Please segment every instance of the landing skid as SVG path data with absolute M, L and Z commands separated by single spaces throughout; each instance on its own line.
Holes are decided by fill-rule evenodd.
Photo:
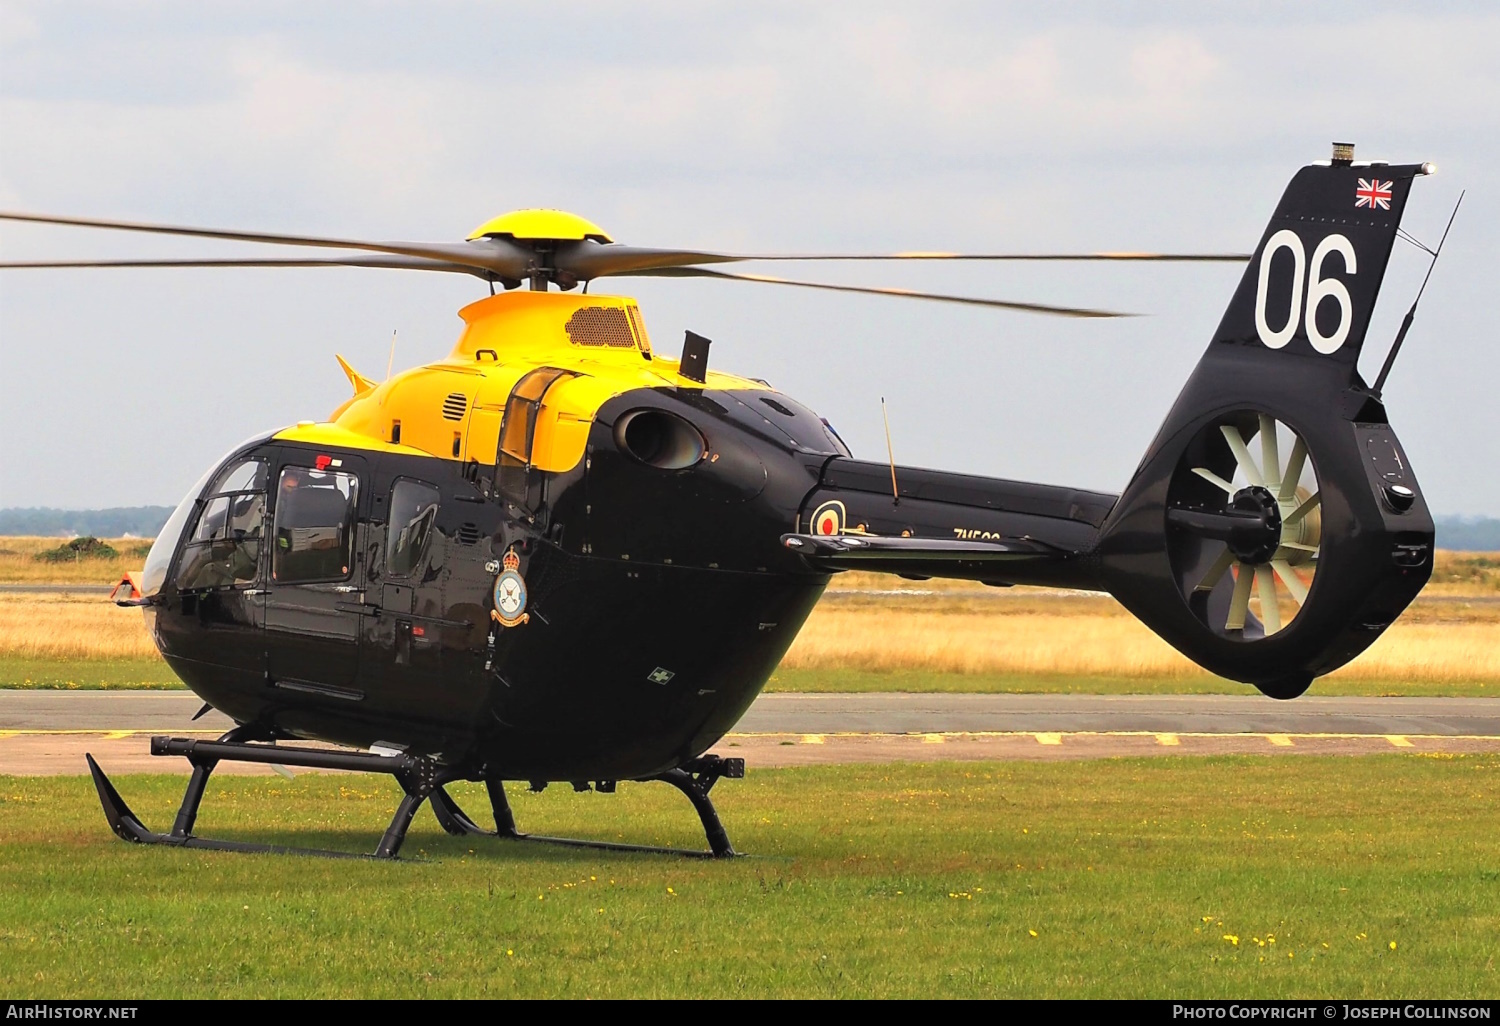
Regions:
M 614 851 L 658 853 L 701 858 L 729 858 L 737 855 L 709 797 L 709 792 L 720 777 L 743 778 L 743 760 L 704 756 L 685 765 L 649 779 L 669 783 L 689 798 L 698 814 L 710 847 L 707 851 L 526 834 L 517 830 L 502 781 L 485 780 L 496 825 L 495 831 L 482 829 L 464 812 L 442 786 L 436 787 L 429 797 L 433 811 L 443 829 L 455 836 L 480 836 Z
M 501 780 L 486 780 L 497 829 L 487 832 L 472 821 L 443 788 L 457 778 L 443 775 L 442 767 L 427 757 L 285 747 L 245 742 L 244 728 L 236 728 L 215 741 L 158 736 L 151 739 L 152 756 L 186 756 L 193 770 L 172 829 L 166 833 L 152 832 L 131 810 L 90 753 L 85 756 L 107 820 L 115 834 L 128 842 L 238 852 L 311 855 L 338 858 L 396 859 L 414 817 L 423 802 L 429 800 L 441 826 L 450 834 L 487 836 L 607 850 L 660 853 L 694 857 L 726 858 L 736 855 L 708 795 L 720 777 L 743 778 L 743 760 L 705 756 L 650 779 L 665 781 L 685 793 L 700 816 L 710 848 L 708 852 L 524 834 L 517 831 Z M 390 774 L 401 784 L 404 793 L 391 822 L 372 855 L 205 838 L 194 835 L 193 829 L 209 778 L 221 760 Z

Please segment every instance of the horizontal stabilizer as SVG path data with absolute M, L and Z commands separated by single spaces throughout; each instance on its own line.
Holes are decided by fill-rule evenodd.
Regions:
M 844 534 L 834 535 L 787 534 L 782 536 L 783 544 L 820 568 L 831 570 L 866 570 L 915 576 L 938 576 L 981 580 L 1005 578 L 1004 567 L 1018 562 L 1061 559 L 1071 554 L 1064 550 L 1032 539 L 1010 539 L 998 541 L 981 541 Z

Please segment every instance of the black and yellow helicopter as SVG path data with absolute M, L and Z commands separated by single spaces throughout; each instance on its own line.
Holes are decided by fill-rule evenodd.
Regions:
M 393 858 L 424 800 L 448 832 L 518 837 L 503 781 L 614 791 L 618 781 L 665 780 L 693 801 L 715 857 L 735 854 L 708 795 L 718 778 L 742 776 L 743 761 L 706 754 L 742 715 L 772 673 L 835 571 L 855 570 L 1106 591 L 1199 666 L 1289 699 L 1369 646 L 1416 595 L 1430 574 L 1434 525 L 1380 397 L 1399 339 L 1372 387 L 1355 368 L 1412 182 L 1432 165 L 1358 164 L 1338 145 L 1333 158 L 1298 170 L 1253 254 L 904 254 L 863 259 L 1248 259 L 1248 267 L 1208 348 L 1121 495 L 858 461 L 823 418 L 762 382 L 708 369 L 709 340 L 688 332 L 679 360 L 655 352 L 636 302 L 575 287 L 626 275 L 711 277 L 947 300 L 1048 314 L 1108 317 L 1104 311 L 805 282 L 713 268 L 743 259 L 861 259 L 847 256 L 755 257 L 617 245 L 597 225 L 561 211 L 516 211 L 481 225 L 465 243 L 423 244 L 277 235 L 9 213 L 12 220 L 343 250 L 325 258 L 9 262 L 3 267 L 354 266 L 469 273 L 490 283 L 490 295 L 459 311 L 466 326 L 448 358 L 375 383 L 339 358 L 354 394 L 328 418 L 246 440 L 195 483 L 162 530 L 125 602 L 142 606 L 155 643 L 184 683 L 239 724 L 219 741 L 153 737 L 152 754 L 187 756 L 193 775 L 171 831 L 148 831 L 88 757 L 109 824 L 124 840 L 234 850 L 290 850 L 196 836 L 192 827 L 210 774 L 221 760 L 386 772 L 405 794 L 374 855 Z M 462 779 L 487 783 L 496 830 L 478 827 L 444 789 Z M 295 739 L 331 742 L 341 750 L 280 744 Z

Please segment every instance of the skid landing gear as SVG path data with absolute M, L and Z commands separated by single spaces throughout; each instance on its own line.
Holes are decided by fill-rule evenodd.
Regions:
M 744 774 L 743 759 L 724 759 L 717 756 L 703 756 L 680 767 L 646 779 L 663 781 L 677 788 L 691 801 L 702 822 L 710 851 L 692 850 L 526 834 L 518 832 L 501 780 L 485 780 L 496 825 L 495 831 L 482 829 L 462 810 L 441 785 L 429 795 L 433 811 L 442 827 L 454 836 L 474 835 L 616 851 L 645 852 L 707 858 L 729 858 L 737 855 L 710 799 L 709 792 L 719 778 L 740 779 Z
M 743 778 L 744 760 L 705 756 L 653 778 L 677 787 L 691 800 L 702 821 L 711 850 L 695 851 L 528 835 L 517 832 L 501 781 L 486 779 L 497 830 L 481 830 L 442 788 L 460 777 L 445 775 L 442 767 L 427 757 L 287 747 L 261 743 L 246 743 L 244 728 L 236 728 L 215 741 L 154 736 L 151 740 L 151 755 L 187 757 L 193 771 L 170 833 L 151 832 L 129 808 L 90 753 L 85 756 L 107 820 L 116 835 L 129 842 L 240 852 L 318 855 L 343 858 L 396 858 L 412 821 L 423 802 L 429 800 L 442 828 L 455 835 L 485 835 L 611 850 L 656 852 L 701 857 L 733 857 L 735 853 L 707 793 L 720 777 Z M 192 832 L 209 778 L 221 760 L 390 774 L 405 792 L 375 851 L 369 857 L 349 853 L 199 837 Z

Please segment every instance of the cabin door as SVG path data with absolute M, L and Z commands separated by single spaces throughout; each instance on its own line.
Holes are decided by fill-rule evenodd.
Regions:
M 364 459 L 347 455 L 332 457 L 308 451 L 287 451 L 272 486 L 272 527 L 265 611 L 268 678 L 273 687 L 356 702 L 365 696 L 357 681 L 362 617 L 365 613 L 363 553 L 359 549 L 359 512 L 368 475 Z

